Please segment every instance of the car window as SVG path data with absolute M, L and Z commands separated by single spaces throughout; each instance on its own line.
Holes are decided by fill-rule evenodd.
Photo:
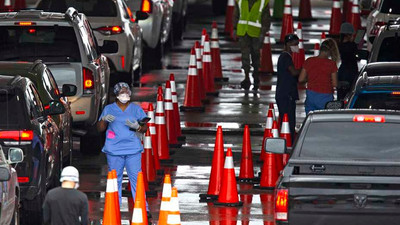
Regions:
M 122 2 L 122 6 L 123 8 L 122 13 L 124 18 L 127 19 L 131 19 L 131 15 L 129 13 L 128 8 L 124 2 Z
M 41 59 L 47 62 L 80 62 L 80 54 L 79 47 L 73 27 L 47 26 L 0 26 L 0 60 L 7 61 L 33 61 L 37 59 Z
M 38 94 L 35 87 L 33 85 L 29 85 L 26 92 L 27 99 L 29 100 L 28 102 L 28 106 L 30 113 L 31 119 L 34 119 L 39 117 L 43 115 L 43 107 Z
M 400 61 L 400 38 L 397 34 L 397 37 L 388 37 L 383 39 L 380 47 L 378 56 L 377 61 L 378 62 Z
M 117 10 L 116 5 L 114 0 L 43 0 L 38 4 L 38 9 L 41 9 L 47 11 L 60 12 L 65 13 L 68 7 L 74 7 L 79 12 L 84 14 L 89 17 L 117 17 Z
M 400 14 L 400 1 L 398 0 L 384 0 L 381 7 L 381 13 L 398 14 Z
M 51 73 L 48 69 L 46 69 L 43 74 L 43 81 L 45 85 L 46 91 L 49 92 L 53 99 L 54 99 L 58 100 L 60 97 L 59 95 L 60 93 L 55 81 Z
M 352 108 L 359 109 L 381 109 L 396 110 L 400 110 L 400 95 L 396 92 L 390 92 L 388 93 L 362 93 L 359 95 L 357 97 Z
M 24 99 L 19 91 L 15 90 L 10 92 L 10 91 L 2 89 L 0 89 L 0 127 L 3 128 L 12 128 L 16 127 L 20 124 L 24 117 L 23 114 L 26 110 L 25 111 L 23 105 L 24 103 Z

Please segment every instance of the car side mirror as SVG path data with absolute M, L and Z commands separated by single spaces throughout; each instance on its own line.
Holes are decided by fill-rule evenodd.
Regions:
M 68 84 L 64 84 L 62 87 L 62 94 L 60 95 L 65 96 L 72 96 L 76 95 L 77 91 L 77 87 L 76 85 Z
M 283 154 L 287 153 L 288 150 L 286 146 L 286 140 L 282 138 L 267 138 L 265 141 L 265 148 L 267 152 L 269 152 L 277 154 Z
M 136 21 L 145 20 L 149 17 L 149 14 L 142 11 L 137 11 L 135 17 Z
M 10 172 L 8 168 L 4 167 L 0 167 L 0 181 L 3 182 L 1 181 L 6 181 L 10 180 Z
M 367 50 L 358 50 L 357 54 L 357 58 L 360 60 L 367 60 L 368 62 L 369 56 L 369 51 Z
M 48 115 L 56 115 L 63 114 L 65 111 L 65 109 L 63 105 L 60 101 L 52 100 L 49 104 L 45 106 L 45 114 Z
M 326 109 L 334 110 L 343 109 L 344 107 L 344 101 L 336 100 L 338 101 L 330 101 L 326 103 L 325 108 Z
M 23 153 L 22 149 L 18 148 L 9 148 L 8 153 L 8 162 L 11 164 L 19 163 L 23 161 L 24 157 L 24 153 Z

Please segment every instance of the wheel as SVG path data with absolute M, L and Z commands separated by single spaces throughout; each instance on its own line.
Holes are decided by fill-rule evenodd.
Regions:
M 20 210 L 19 199 L 17 195 L 15 198 L 15 204 L 14 215 L 10 224 L 11 225 L 20 225 Z M 16 192 L 17 194 L 17 189 Z
M 214 14 L 219 15 L 225 14 L 225 12 L 227 4 L 227 0 L 212 0 L 212 7 Z

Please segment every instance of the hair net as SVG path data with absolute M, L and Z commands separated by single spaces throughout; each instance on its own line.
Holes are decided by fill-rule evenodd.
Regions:
M 118 95 L 120 91 L 124 88 L 127 89 L 127 90 L 130 96 L 132 94 L 130 88 L 128 84 L 124 82 L 121 82 L 117 83 L 114 87 L 114 94 L 117 95 Z

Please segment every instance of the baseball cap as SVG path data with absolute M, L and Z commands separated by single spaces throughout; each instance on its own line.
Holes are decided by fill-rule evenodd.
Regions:
M 291 41 L 299 41 L 299 37 L 295 34 L 289 34 L 285 36 L 284 43 L 286 44 Z

